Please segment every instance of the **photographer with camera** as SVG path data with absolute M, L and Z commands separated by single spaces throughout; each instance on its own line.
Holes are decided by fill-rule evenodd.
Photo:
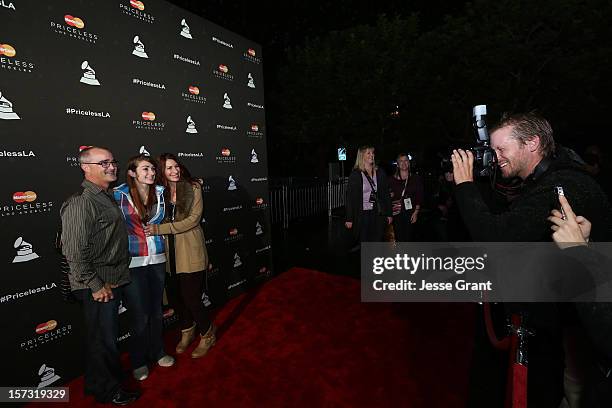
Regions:
M 390 193 L 387 178 L 382 169 L 378 169 L 374 162 L 375 154 L 374 148 L 370 146 L 359 147 L 353 170 L 349 176 L 346 194 L 345 207 L 346 212 L 345 227 L 352 231 L 353 242 L 383 242 L 385 226 L 392 223 Z
M 547 120 L 532 112 L 523 114 L 505 115 L 491 133 L 491 148 L 482 155 L 483 145 L 477 148 L 477 170 L 488 164 L 492 168 L 496 159 L 484 164 L 482 158 L 493 152 L 498 156 L 496 163 L 504 178 L 520 177 L 523 181 L 521 191 L 505 211 L 493 212 L 488 208 L 474 182 L 474 153 L 460 149 L 454 150 L 451 158 L 456 186 L 455 195 L 459 210 L 474 241 L 513 242 L 542 242 L 551 240 L 548 216 L 550 209 L 558 206 L 556 187 L 561 185 L 568 196 L 572 197 L 575 210 L 593 222 L 591 238 L 598 241 L 609 241 L 612 237 L 612 214 L 607 198 L 597 183 L 583 171 L 579 158 L 571 150 L 555 145 L 552 128 Z M 561 316 L 558 305 L 541 303 L 520 307 L 529 314 L 527 323 L 537 334 L 529 340 L 528 406 L 557 408 L 563 393 L 563 368 L 562 327 L 567 324 L 567 316 Z M 480 135 L 483 126 L 486 133 L 486 126 L 476 125 Z

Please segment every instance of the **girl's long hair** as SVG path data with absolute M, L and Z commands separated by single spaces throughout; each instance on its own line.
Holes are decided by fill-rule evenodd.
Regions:
M 129 188 L 130 195 L 143 223 L 146 223 L 149 219 L 151 211 L 157 203 L 157 199 L 155 185 L 150 186 L 146 202 L 146 204 L 142 201 L 136 185 L 136 179 L 126 172 L 127 184 Z M 153 165 L 157 170 L 157 163 L 152 157 L 142 154 L 129 158 L 126 169 L 135 172 L 140 162 L 145 161 Z

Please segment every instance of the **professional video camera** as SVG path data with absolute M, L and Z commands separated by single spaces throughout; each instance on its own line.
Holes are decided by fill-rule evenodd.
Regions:
M 469 149 L 474 153 L 474 169 L 476 174 L 480 176 L 489 176 L 495 173 L 494 172 L 497 164 L 497 159 L 494 151 L 490 146 L 490 138 L 486 123 L 486 118 L 487 112 L 486 105 L 478 105 L 473 108 L 472 121 L 477 134 L 477 145 Z

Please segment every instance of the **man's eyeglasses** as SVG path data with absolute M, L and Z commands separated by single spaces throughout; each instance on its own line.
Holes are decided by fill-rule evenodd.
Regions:
M 103 168 L 106 169 L 110 167 L 111 165 L 116 168 L 118 167 L 118 161 L 114 160 L 110 161 L 111 160 L 103 160 L 105 161 L 95 162 L 96 163 L 90 162 L 84 162 L 80 164 L 90 164 L 99 165 Z

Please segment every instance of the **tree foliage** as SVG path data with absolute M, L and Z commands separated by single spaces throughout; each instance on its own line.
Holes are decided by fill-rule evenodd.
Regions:
M 505 111 L 520 111 L 537 109 L 550 119 L 560 138 L 572 142 L 587 138 L 595 140 L 606 129 L 605 123 L 610 111 L 610 76 L 612 3 L 607 1 L 551 0 L 530 1 L 512 0 L 477 0 L 466 5 L 462 13 L 444 18 L 437 26 L 420 29 L 418 15 L 400 16 L 381 15 L 375 24 L 357 26 L 308 40 L 304 45 L 288 50 L 286 65 L 280 70 L 279 87 L 273 96 L 281 110 L 278 131 L 284 144 L 308 142 L 334 144 L 345 142 L 355 145 L 368 142 L 395 149 L 406 145 L 419 151 L 433 145 L 468 143 L 473 139 L 470 122 L 471 106 L 485 102 L 495 117 Z M 389 115 L 399 106 L 400 117 Z

